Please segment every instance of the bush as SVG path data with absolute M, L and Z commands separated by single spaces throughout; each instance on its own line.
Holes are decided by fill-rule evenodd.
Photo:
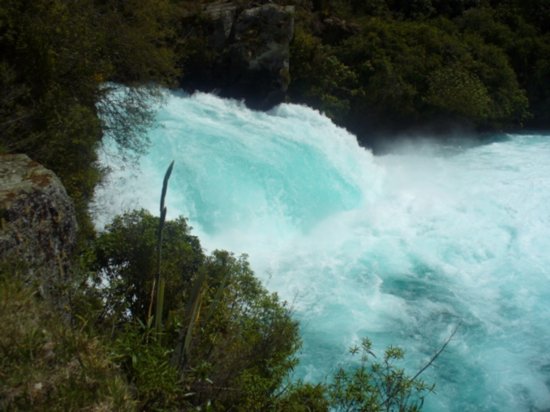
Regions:
M 204 256 L 197 238 L 191 235 L 184 218 L 164 223 L 161 269 L 162 277 L 166 281 L 162 332 L 153 331 L 148 309 L 156 270 L 156 244 L 159 219 L 144 211 L 135 211 L 117 217 L 98 238 L 93 249 L 94 260 L 93 265 L 96 289 L 105 302 L 98 325 L 107 332 L 113 330 L 115 339 L 113 349 L 123 366 L 129 381 L 134 384 L 140 405 L 167 407 L 175 400 L 182 401 L 182 393 L 188 394 L 184 401 L 197 406 L 210 404 L 214 410 L 225 410 L 231 406 L 239 410 L 262 410 L 275 404 L 275 395 L 296 363 L 294 355 L 300 344 L 297 323 L 291 318 L 289 309 L 273 294 L 268 293 L 254 276 L 245 257 L 236 258 L 228 252 L 216 251 L 210 256 Z M 162 388 L 157 390 L 151 382 L 162 381 Z M 149 377 L 162 371 L 162 379 Z
M 403 359 L 404 353 L 402 349 L 391 346 L 387 348 L 381 361 L 370 361 L 376 358 L 372 350 L 371 340 L 364 338 L 361 343 L 360 347 L 355 346 L 350 349 L 351 354 L 360 357 L 359 364 L 350 368 L 339 368 L 328 388 L 328 392 L 331 403 L 335 411 L 364 411 L 375 412 L 379 411 L 412 412 L 421 410 L 426 393 L 433 391 L 434 386 L 428 386 L 416 376 L 412 378 L 406 375 L 404 370 L 395 366 L 395 362 Z
M 124 323 L 129 321 L 146 323 L 151 291 L 156 273 L 156 250 L 159 219 L 144 210 L 127 213 L 115 218 L 98 237 L 94 244 L 95 261 L 92 266 L 96 274 L 95 281 L 97 285 L 109 285 L 103 291 L 105 299 L 104 321 Z M 184 218 L 165 222 L 162 247 L 165 258 L 161 261 L 161 272 L 166 282 L 165 317 L 170 310 L 182 307 L 185 294 L 189 291 L 192 279 L 205 259 L 198 239 L 190 234 L 190 230 Z

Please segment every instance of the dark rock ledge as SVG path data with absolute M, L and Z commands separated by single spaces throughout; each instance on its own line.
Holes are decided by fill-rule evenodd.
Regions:
M 73 204 L 60 181 L 54 173 L 22 154 L 16 155 L 0 155 L 0 263 L 17 262 L 26 266 L 30 282 L 36 282 L 44 296 L 53 298 L 52 293 L 65 283 L 69 265 L 69 258 L 76 244 L 77 223 Z
M 192 28 L 188 37 L 202 39 L 206 42 L 203 46 L 205 55 L 186 65 L 182 86 L 188 90 L 217 91 L 222 96 L 244 100 L 249 107 L 261 110 L 266 110 L 283 101 L 290 81 L 289 70 L 289 46 L 294 34 L 294 6 L 282 6 L 267 2 L 253 2 L 244 7 L 232 2 L 221 1 L 209 4 L 202 10 L 200 17 L 189 23 Z

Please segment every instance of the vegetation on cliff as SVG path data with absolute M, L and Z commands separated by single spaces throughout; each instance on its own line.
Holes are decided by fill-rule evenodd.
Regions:
M 370 134 L 409 131 L 416 129 L 435 132 L 446 132 L 457 126 L 467 126 L 479 131 L 518 129 L 525 127 L 549 127 L 550 86 L 548 82 L 550 33 L 548 32 L 550 11 L 546 2 L 533 0 L 528 2 L 513 0 L 493 1 L 481 0 L 444 2 L 435 0 L 408 2 L 389 0 L 358 1 L 348 0 L 315 1 L 313 11 L 301 9 L 291 54 L 291 81 L 289 93 L 292 100 L 305 103 L 324 110 L 337 122 L 356 132 L 363 141 L 368 142 Z
M 473 132 L 550 127 L 550 85 L 548 81 L 550 42 L 549 32 L 550 10 L 545 0 L 458 0 L 448 1 L 430 0 L 416 1 L 380 0 L 318 0 L 308 1 L 276 0 L 277 4 L 295 6 L 295 34 L 290 46 L 288 100 L 307 104 L 324 112 L 336 122 L 354 132 L 364 144 L 370 145 L 374 137 L 414 131 L 442 134 L 457 128 L 466 128 Z M 225 12 L 212 13 L 212 1 L 182 2 L 186 9 L 184 53 L 179 55 L 184 69 L 183 84 L 191 90 L 195 87 L 208 91 L 219 90 L 222 94 L 249 100 L 245 90 L 232 94 L 228 86 L 214 79 L 225 77 L 224 70 L 231 66 L 224 57 L 232 43 L 232 31 L 240 8 L 258 6 L 245 1 L 225 2 Z M 226 30 L 226 42 L 219 43 L 221 26 Z M 268 84 L 274 80 L 267 76 L 262 80 Z

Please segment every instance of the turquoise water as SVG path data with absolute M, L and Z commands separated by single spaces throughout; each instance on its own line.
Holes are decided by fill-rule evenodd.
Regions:
M 317 112 L 302 106 L 282 105 L 267 113 L 251 112 L 238 103 L 202 93 L 190 97 L 170 96 L 158 114 L 157 126 L 150 131 L 151 149 L 136 168 L 124 167 L 105 150 L 101 154 L 103 164 L 113 168 L 108 181 L 96 194 L 96 221 L 99 227 L 122 210 L 144 206 L 156 214 L 163 173 L 171 160 L 176 160 L 167 198 L 169 217 L 185 215 L 209 252 L 218 247 L 249 255 L 251 264 L 266 286 L 291 303 L 296 317 L 300 320 L 304 344 L 296 377 L 321 382 L 347 358 L 347 347 L 368 335 L 380 351 L 389 343 L 406 348 L 406 366 L 412 374 L 426 363 L 459 323 L 460 327 L 448 347 L 422 377 L 436 384 L 436 393 L 426 400 L 426 411 L 550 411 L 550 201 L 550 136 L 500 136 L 488 145 L 444 146 L 426 142 L 397 146 L 388 155 L 376 156 L 359 147 L 354 137 Z

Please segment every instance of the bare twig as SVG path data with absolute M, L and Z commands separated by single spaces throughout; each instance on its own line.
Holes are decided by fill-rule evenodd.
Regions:
M 442 346 L 432 357 L 427 364 L 422 367 L 413 377 L 411 380 L 411 382 L 415 380 L 434 362 L 446 348 L 456 333 L 462 322 L 458 322 L 453 331 L 450 335 L 446 340 Z
M 434 361 L 438 358 L 448 345 L 456 333 L 462 322 L 458 322 L 453 331 L 445 341 L 441 347 L 430 359 L 409 381 L 411 383 L 415 381 L 425 370 L 431 366 Z M 386 405 L 390 402 L 397 393 L 400 387 L 400 384 L 397 384 L 394 390 L 389 394 L 381 405 L 382 406 Z

